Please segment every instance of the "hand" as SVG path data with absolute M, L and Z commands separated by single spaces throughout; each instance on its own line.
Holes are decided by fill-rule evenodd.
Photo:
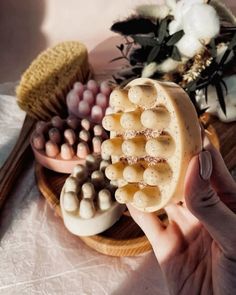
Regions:
M 191 160 L 187 172 L 185 183 L 185 204 L 181 205 L 171 204 L 165 208 L 169 219 L 169 224 L 165 227 L 154 213 L 144 213 L 137 210 L 130 205 L 128 207 L 131 215 L 144 232 L 149 240 L 152 246 L 165 278 L 167 286 L 171 295 L 180 294 L 192 295 L 199 294 L 205 295 L 214 294 L 220 294 L 229 295 L 236 294 L 236 184 L 228 171 L 220 154 L 209 142 L 206 137 L 204 141 L 205 150 Z

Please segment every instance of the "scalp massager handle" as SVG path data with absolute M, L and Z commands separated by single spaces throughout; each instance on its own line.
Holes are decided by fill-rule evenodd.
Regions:
M 0 170 L 0 209 L 1 209 L 10 192 L 14 187 L 14 185 L 20 173 L 26 165 L 29 159 L 33 159 L 33 155 L 31 151 L 30 144 L 30 136 L 33 130 L 36 121 L 27 115 L 26 115 L 20 134 L 16 143 L 13 149 L 4 164 Z

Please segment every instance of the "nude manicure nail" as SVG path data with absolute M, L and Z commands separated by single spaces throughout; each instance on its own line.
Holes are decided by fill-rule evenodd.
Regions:
M 212 172 L 212 160 L 211 155 L 209 151 L 202 151 L 199 155 L 200 173 L 201 178 L 204 180 L 209 180 L 211 176 Z

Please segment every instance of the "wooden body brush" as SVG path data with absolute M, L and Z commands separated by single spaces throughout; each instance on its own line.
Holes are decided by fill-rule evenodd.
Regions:
M 36 120 L 47 120 L 56 115 L 64 116 L 66 113 L 66 104 L 65 100 L 66 94 L 72 87 L 75 81 L 85 82 L 89 74 L 88 54 L 85 46 L 79 42 L 63 42 L 41 53 L 32 63 L 22 76 L 20 83 L 16 91 L 18 104 L 27 114 L 24 121 L 20 135 L 14 148 L 6 161 L 0 171 L 0 208 L 1 208 L 19 174 L 22 170 L 27 159 L 32 157 L 29 144 L 30 140 L 30 136 L 34 128 Z

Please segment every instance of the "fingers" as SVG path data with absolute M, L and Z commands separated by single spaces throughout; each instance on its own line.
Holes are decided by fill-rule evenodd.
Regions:
M 189 209 L 202 223 L 216 242 L 217 242 L 225 253 L 234 253 L 235 244 L 236 242 L 235 235 L 231 235 L 235 231 L 236 221 L 236 215 L 221 201 L 219 197 L 210 185 L 210 179 L 213 167 L 211 155 L 209 151 L 204 151 L 192 159 L 188 168 L 185 181 L 185 196 L 186 204 Z M 222 181 L 220 177 L 218 175 L 218 181 Z
M 201 225 L 198 219 L 184 206 L 180 206 L 172 203 L 165 207 L 170 223 L 173 221 L 178 225 L 181 231 L 187 242 L 191 243 L 195 239 L 199 232 L 199 229 Z
M 148 213 L 142 212 L 136 209 L 132 205 L 126 204 L 132 217 L 135 221 L 141 228 L 147 237 L 151 244 L 156 256 L 159 263 L 161 264 L 167 259 L 175 255 L 185 247 L 185 240 L 177 224 L 174 222 L 166 228 L 162 223 L 155 213 Z
M 131 205 L 127 203 L 127 206 L 131 215 L 134 220 L 140 227 L 143 231 L 152 245 L 155 245 L 162 234 L 165 228 L 165 227 L 155 213 L 148 213 L 140 211 L 135 208 Z

